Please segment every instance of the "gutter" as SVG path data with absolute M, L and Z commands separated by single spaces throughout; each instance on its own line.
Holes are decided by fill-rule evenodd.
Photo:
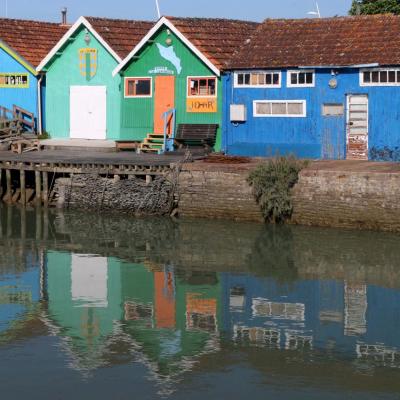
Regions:
M 38 107 L 38 134 L 41 135 L 42 135 L 43 131 L 42 120 L 42 105 L 41 88 L 41 84 L 44 77 L 43 73 L 42 75 L 41 73 L 40 76 L 37 82 L 37 89 L 38 103 L 37 101 Z
M 374 63 L 370 64 L 361 64 L 345 66 L 332 65 L 322 66 L 300 66 L 297 68 L 302 69 L 344 69 L 363 68 L 371 68 L 378 67 L 381 65 L 378 63 Z

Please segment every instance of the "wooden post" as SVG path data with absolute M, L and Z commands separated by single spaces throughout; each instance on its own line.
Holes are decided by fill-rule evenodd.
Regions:
M 48 201 L 49 195 L 48 190 L 49 192 L 48 179 L 48 172 L 42 172 L 43 188 L 43 195 L 42 193 L 43 203 L 46 208 L 48 205 Z
M 7 169 L 6 172 L 6 194 L 4 200 L 5 201 L 9 203 L 10 201 L 11 203 L 12 195 L 12 185 L 11 174 L 11 170 Z
M 42 211 L 41 209 L 37 209 L 36 212 L 36 241 L 40 241 L 42 238 Z
M 41 193 L 41 175 L 40 171 L 35 171 L 35 189 L 36 193 L 35 202 L 37 206 L 40 206 L 42 204 Z
M 1 168 L 0 170 L 0 200 L 1 198 L 3 193 L 2 180 L 2 174 L 3 170 Z
M 12 216 L 13 208 L 9 206 L 7 208 L 7 234 L 6 232 L 7 238 L 11 238 L 12 234 Z
M 43 240 L 47 242 L 49 230 L 49 212 L 48 208 L 46 208 L 44 209 L 43 220 Z
M 25 170 L 21 169 L 20 172 L 20 186 L 21 194 L 20 201 L 23 206 L 25 206 L 27 201 L 26 198 L 26 183 Z
M 21 233 L 21 239 L 24 240 L 26 239 L 27 226 L 26 215 L 26 209 L 24 208 L 23 207 L 20 211 L 20 215 Z

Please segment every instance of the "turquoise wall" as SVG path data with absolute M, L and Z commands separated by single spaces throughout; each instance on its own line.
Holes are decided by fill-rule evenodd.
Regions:
M 94 36 L 89 33 L 91 40 L 89 45 L 86 45 L 85 40 L 86 30 L 82 27 L 62 51 L 61 55 L 54 57 L 50 64 L 47 65 L 46 90 L 46 129 L 52 138 L 69 138 L 70 134 L 70 86 L 78 85 L 87 86 L 107 86 L 107 139 L 115 140 L 119 138 L 120 114 L 120 84 L 121 80 L 120 76 L 113 77 L 112 72 L 118 64 L 117 62 Z M 97 67 L 97 74 L 88 82 L 86 77 L 81 75 L 80 69 L 79 50 L 87 47 L 92 48 L 96 48 L 98 52 Z

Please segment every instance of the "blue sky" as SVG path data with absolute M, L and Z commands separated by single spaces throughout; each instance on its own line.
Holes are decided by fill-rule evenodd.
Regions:
M 104 17 L 153 20 L 156 16 L 155 0 L 41 0 L 37 1 L 29 0 L 0 0 L 0 15 L 5 17 L 6 9 L 6 3 L 8 3 L 8 17 L 14 18 L 60 21 L 60 9 L 65 5 L 68 9 L 70 22 L 75 20 L 82 15 L 100 16 Z M 269 17 L 300 18 L 307 17 L 307 13 L 315 8 L 315 0 L 175 0 L 159 0 L 162 14 L 166 15 L 183 16 L 214 17 L 245 19 L 258 21 Z M 350 7 L 351 0 L 318 0 L 322 16 L 346 15 Z

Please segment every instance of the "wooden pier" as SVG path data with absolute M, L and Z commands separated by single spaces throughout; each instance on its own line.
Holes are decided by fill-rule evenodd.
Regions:
M 101 153 L 93 151 L 79 150 L 70 151 L 54 150 L 41 151 L 19 154 L 14 154 L 10 152 L 0 152 L 0 196 L 5 203 L 19 203 L 24 206 L 29 202 L 34 204 L 47 206 L 50 198 L 52 188 L 57 177 L 65 177 L 82 174 L 94 174 L 99 176 L 110 177 L 117 176 L 122 179 L 132 177 L 140 177 L 149 182 L 156 176 L 164 175 L 170 171 L 173 166 L 184 159 L 184 154 L 155 155 L 151 154 L 138 154 L 130 152 L 108 153 Z

